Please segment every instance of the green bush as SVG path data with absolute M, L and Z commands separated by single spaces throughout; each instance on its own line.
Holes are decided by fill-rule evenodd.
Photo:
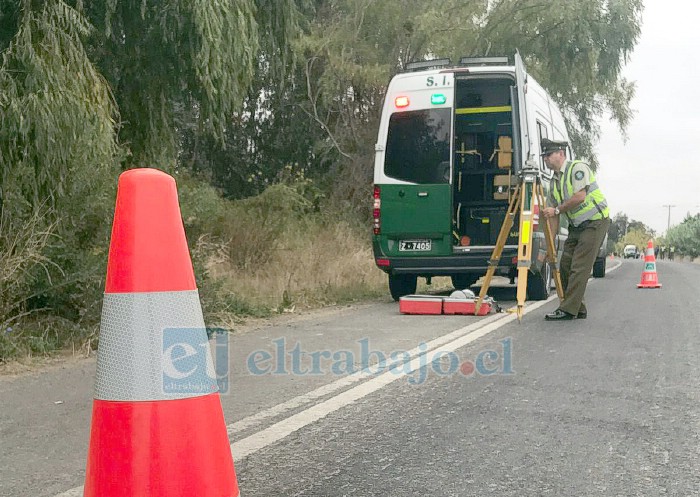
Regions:
M 670 229 L 667 235 L 667 242 L 669 246 L 674 246 L 677 252 L 692 257 L 700 257 L 700 213 L 693 216 L 687 216 L 681 224 Z

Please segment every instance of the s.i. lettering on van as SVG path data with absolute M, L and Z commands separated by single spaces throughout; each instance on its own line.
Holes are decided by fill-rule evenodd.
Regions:
M 388 274 L 390 292 L 394 299 L 416 292 L 417 277 L 450 276 L 456 289 L 466 289 L 485 274 L 520 171 L 526 162 L 540 168 L 544 188 L 548 190 L 552 174 L 540 159 L 540 141 L 543 137 L 569 141 L 564 119 L 557 105 L 537 82 L 527 74 L 520 56 L 511 57 L 462 58 L 457 65 L 445 58 L 408 64 L 405 71 L 393 77 L 386 92 L 375 150 L 373 224 L 373 250 L 377 266 Z M 551 290 L 551 267 L 544 263 L 546 250 L 543 230 L 537 225 L 533 237 L 533 258 L 528 283 L 528 297 L 535 300 L 546 299 Z M 511 232 L 496 274 L 516 279 L 517 232 Z M 560 243 L 565 237 L 559 232 Z

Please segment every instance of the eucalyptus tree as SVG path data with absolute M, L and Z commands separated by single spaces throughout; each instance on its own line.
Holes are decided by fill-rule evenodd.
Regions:
M 167 164 L 173 162 L 178 150 L 177 129 L 190 123 L 181 120 L 194 118 L 203 131 L 222 139 L 230 117 L 239 110 L 253 82 L 258 64 L 265 63 L 276 77 L 282 78 L 290 56 L 287 40 L 295 35 L 299 18 L 296 2 L 291 0 L 103 0 L 86 2 L 78 1 L 77 6 L 96 28 L 89 41 L 93 58 L 113 91 L 121 117 L 120 140 L 129 147 L 130 163 L 142 165 Z
M 287 76 L 283 86 L 266 65 L 262 63 L 240 110 L 232 114 L 227 123 L 223 142 L 205 133 L 197 126 L 181 127 L 181 149 L 179 166 L 192 170 L 215 186 L 228 198 L 243 198 L 259 194 L 268 186 L 282 179 L 302 175 L 319 179 L 325 170 L 322 165 L 327 158 L 315 149 L 315 145 L 322 136 L 322 132 L 302 110 L 301 104 L 306 99 L 306 89 L 298 71 Z
M 609 112 L 624 134 L 633 116 L 631 101 L 634 95 L 634 84 L 623 77 L 621 71 L 633 51 L 639 36 L 643 7 L 642 0 L 561 0 L 553 4 L 539 0 L 500 0 L 492 3 L 484 22 L 480 24 L 476 52 L 488 51 L 502 53 L 512 53 L 517 47 L 525 57 L 529 69 L 560 103 L 564 109 L 571 134 L 580 155 L 588 156 L 597 165 L 594 149 L 599 135 L 598 121 L 605 112 Z
M 42 205 L 53 208 L 58 199 L 72 193 L 83 194 L 83 187 L 91 189 L 103 170 L 113 164 L 116 151 L 116 109 L 109 87 L 89 57 L 82 40 L 93 30 L 85 18 L 65 3 L 49 1 L 37 8 L 30 1 L 12 2 L 5 0 L 0 9 L 2 61 L 0 65 L 0 197 L 3 208 L 11 205 L 15 213 Z
M 32 205 L 53 199 L 64 192 L 67 184 L 81 183 L 85 178 L 72 172 L 84 169 L 98 171 L 119 161 L 131 165 L 171 167 L 177 156 L 177 130 L 184 116 L 207 132 L 222 138 L 229 118 L 241 106 L 254 77 L 262 52 L 271 73 L 281 78 L 289 60 L 288 39 L 294 35 L 299 18 L 295 0 L 44 0 L 0 0 L 0 125 L 0 186 L 3 198 L 17 193 Z
M 414 0 L 334 0 L 318 2 L 317 13 L 308 32 L 296 46 L 305 66 L 308 95 L 304 106 L 319 128 L 326 132 L 325 146 L 335 149 L 350 169 L 363 171 L 353 177 L 369 177 L 372 148 L 382 96 L 389 78 L 409 61 L 449 56 L 454 60 L 465 55 L 507 55 L 519 50 L 530 70 L 550 91 L 564 108 L 569 128 L 579 154 L 589 156 L 595 165 L 593 146 L 599 134 L 596 120 L 607 110 L 624 132 L 633 114 L 630 105 L 635 86 L 621 75 L 621 68 L 628 59 L 639 36 L 642 7 L 641 0 L 563 0 L 554 4 L 540 0 L 437 0 L 430 2 Z
M 173 167 L 178 155 L 178 129 L 191 125 L 222 140 L 231 117 L 240 109 L 260 63 L 281 79 L 290 59 L 288 38 L 295 36 L 299 15 L 295 0 L 0 0 L 0 249 L 8 233 L 23 229 L 23 222 L 43 222 L 57 233 L 54 238 L 43 238 L 52 263 L 43 267 L 60 267 L 63 281 L 83 281 L 81 274 L 93 259 L 102 261 L 114 189 L 119 168 L 135 166 Z M 79 300 L 79 291 L 66 291 L 49 282 L 51 272 L 47 270 L 43 288 L 54 288 L 52 297 Z M 41 288 L 33 293 L 44 304 L 57 307 Z M 26 232 L 42 233 L 41 227 Z

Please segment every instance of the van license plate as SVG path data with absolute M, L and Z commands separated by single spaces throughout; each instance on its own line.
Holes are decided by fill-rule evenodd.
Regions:
M 399 243 L 399 251 L 431 251 L 431 240 L 401 240 Z

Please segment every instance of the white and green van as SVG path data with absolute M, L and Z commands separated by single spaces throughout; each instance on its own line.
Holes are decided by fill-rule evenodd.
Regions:
M 540 139 L 569 140 L 562 113 L 546 91 L 526 72 L 520 56 L 512 57 L 462 58 L 458 65 L 443 59 L 408 64 L 406 71 L 393 76 L 386 93 L 375 150 L 373 229 L 373 250 L 377 266 L 388 274 L 390 291 L 394 299 L 415 292 L 418 277 L 451 276 L 454 287 L 464 289 L 485 274 L 514 188 L 524 164 L 539 169 L 547 192 L 552 174 L 540 157 Z M 531 273 L 528 278 L 528 299 L 547 299 L 551 289 L 551 268 L 545 262 L 544 232 L 539 227 L 534 234 Z M 511 233 L 496 273 L 515 279 L 517 254 L 517 233 Z M 564 236 L 557 234 L 561 251 Z

